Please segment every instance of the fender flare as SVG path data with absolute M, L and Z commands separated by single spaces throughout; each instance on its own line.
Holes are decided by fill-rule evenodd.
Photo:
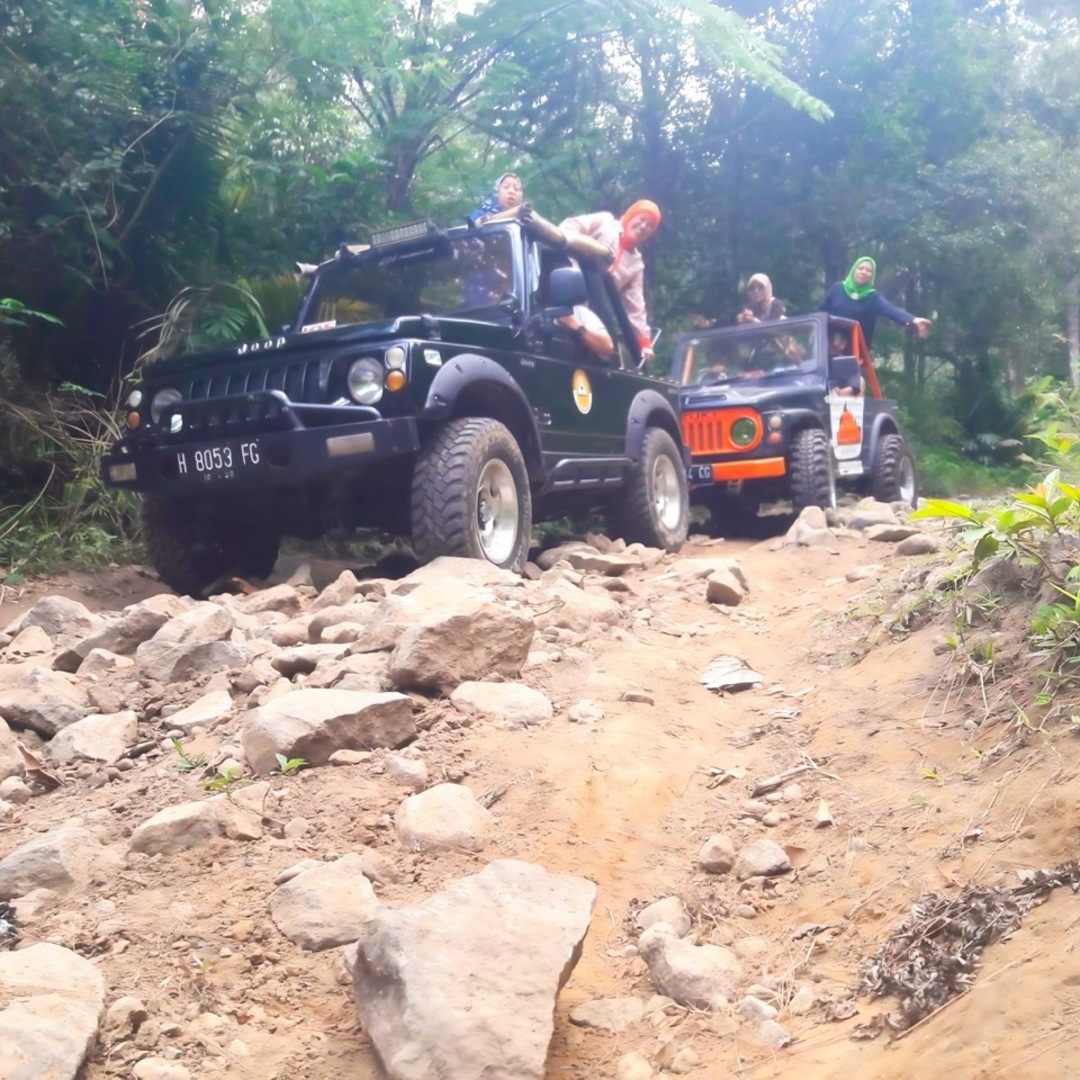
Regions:
M 784 421 L 784 430 L 786 434 L 791 435 L 805 428 L 815 428 L 829 432 L 828 416 L 824 418 L 817 411 L 808 408 L 790 409 L 785 409 L 778 410 Z
M 532 473 L 542 468 L 541 442 L 534 412 L 523 389 L 504 367 L 488 357 L 470 353 L 461 353 L 444 362 L 437 372 L 428 390 L 422 414 L 423 419 L 437 421 L 454 415 L 459 398 L 470 389 L 482 384 L 497 387 L 499 392 L 509 398 L 513 412 L 513 417 L 497 416 L 491 417 L 505 421 L 519 443 Z
M 878 448 L 882 439 L 887 435 L 896 434 L 901 434 L 894 416 L 888 413 L 880 413 L 874 420 L 867 443 L 867 452 L 866 465 L 868 470 L 872 469 L 877 456 Z
M 632 401 L 628 414 L 625 448 L 626 456 L 635 462 L 640 461 L 646 432 L 649 426 L 659 426 L 670 434 L 680 449 L 685 465 L 690 466 L 690 453 L 683 440 L 680 422 L 674 406 L 665 396 L 653 389 L 646 389 L 639 392 Z

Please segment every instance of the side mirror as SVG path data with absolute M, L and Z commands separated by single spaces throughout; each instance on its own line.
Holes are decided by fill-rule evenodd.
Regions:
M 853 356 L 837 356 L 829 359 L 829 381 L 832 386 L 841 387 L 847 387 L 857 391 L 860 385 L 860 373 L 858 357 Z
M 578 267 L 558 267 L 551 272 L 549 282 L 549 302 L 552 307 L 571 309 L 577 305 L 584 304 L 588 298 L 588 291 L 584 275 Z

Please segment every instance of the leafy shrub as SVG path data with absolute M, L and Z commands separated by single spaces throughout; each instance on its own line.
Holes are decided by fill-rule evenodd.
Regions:
M 0 495 L 0 576 L 14 584 L 25 571 L 44 572 L 62 565 L 77 564 L 95 568 L 123 556 L 134 532 L 136 503 L 132 496 L 106 487 L 99 476 L 102 457 L 120 434 L 116 417 L 103 398 L 78 387 L 64 386 L 60 391 L 14 401 L 4 392 L 0 398 L 0 438 L 4 440 Z

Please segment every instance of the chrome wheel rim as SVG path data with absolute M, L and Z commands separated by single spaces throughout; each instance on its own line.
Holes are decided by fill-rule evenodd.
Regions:
M 678 527 L 682 512 L 682 495 L 677 471 L 671 459 L 664 454 L 656 458 L 652 471 L 652 496 L 655 513 L 658 521 L 666 530 L 673 530 Z
M 517 487 L 510 469 L 503 460 L 493 459 L 486 463 L 480 475 L 477 490 L 476 520 L 479 543 L 485 558 L 490 562 L 501 565 L 509 560 L 516 546 L 519 524 L 519 499 Z
M 914 504 L 916 484 L 913 461 L 906 455 L 901 458 L 898 480 L 899 497 L 903 501 L 910 504 Z

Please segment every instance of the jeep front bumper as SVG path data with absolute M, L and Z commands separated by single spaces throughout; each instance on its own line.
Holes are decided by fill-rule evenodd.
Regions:
M 204 491 L 214 488 L 254 488 L 296 486 L 345 471 L 353 471 L 392 457 L 416 452 L 420 447 L 415 419 L 408 417 L 312 427 L 291 427 L 285 430 L 235 432 L 225 427 L 219 436 L 180 441 L 163 437 L 150 442 L 130 438 L 117 445 L 101 464 L 104 483 L 118 488 L 156 494 Z

